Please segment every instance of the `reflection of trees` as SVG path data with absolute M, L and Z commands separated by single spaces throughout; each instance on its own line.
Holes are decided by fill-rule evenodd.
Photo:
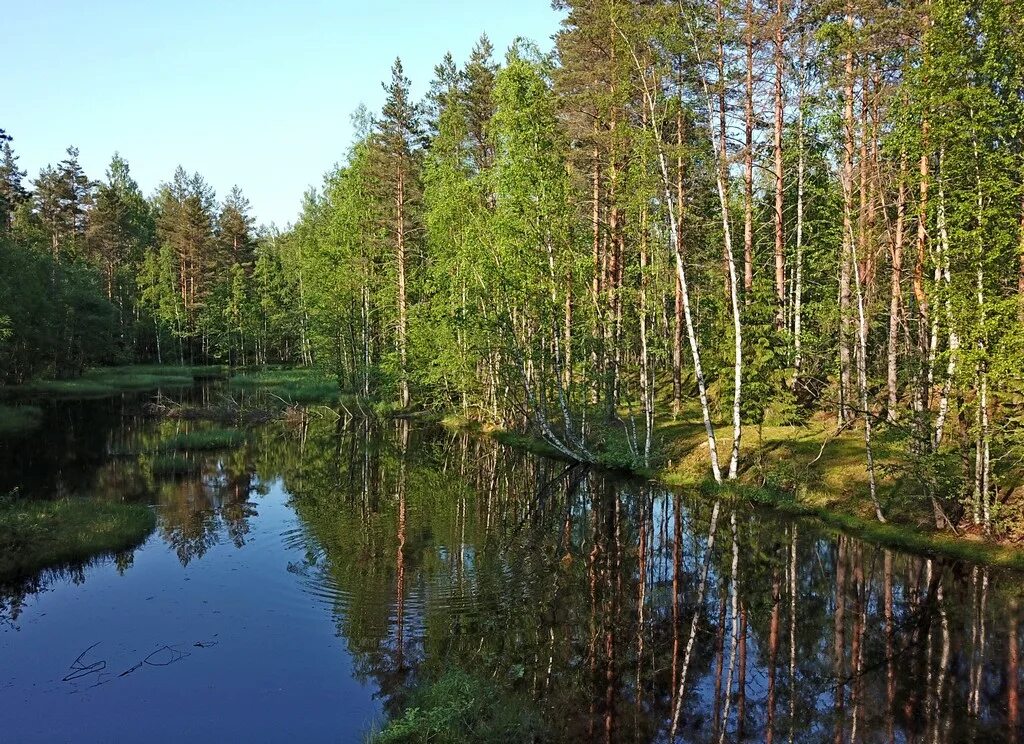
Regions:
M 256 504 L 249 500 L 255 489 L 254 475 L 247 469 L 235 470 L 230 460 L 221 460 L 216 468 L 207 470 L 202 476 L 164 482 L 158 485 L 158 498 L 160 511 L 159 530 L 162 537 L 175 551 L 183 566 L 202 556 L 225 536 L 237 547 L 243 547 L 250 528 L 249 520 L 257 515 Z
M 76 564 L 45 569 L 32 576 L 9 582 L 0 582 L 0 626 L 5 625 L 16 627 L 16 623 L 30 597 L 48 590 L 51 585 L 60 582 L 79 584 L 84 583 L 89 570 L 102 564 L 113 563 L 119 573 L 124 573 L 134 562 L 134 548 L 125 551 L 101 554 Z
M 127 416 L 134 406 L 134 400 L 127 396 L 119 398 L 69 401 L 51 400 L 39 401 L 45 412 L 41 426 L 13 437 L 0 438 L 0 494 L 17 488 L 23 496 L 47 498 L 68 495 L 90 495 L 96 491 L 97 474 L 108 464 L 108 441 L 118 436 L 123 427 L 132 428 L 136 422 Z
M 405 421 L 367 422 L 306 418 L 293 425 L 273 424 L 253 432 L 251 446 L 201 457 L 202 475 L 154 482 L 132 458 L 107 458 L 112 453 L 154 451 L 181 423 L 119 418 L 95 425 L 90 439 L 79 421 L 52 441 L 78 451 L 61 454 L 47 483 L 114 494 L 154 494 L 160 506 L 160 532 L 185 565 L 222 540 L 245 545 L 257 495 L 267 484 L 282 480 L 302 521 L 302 533 L 289 537 L 305 549 L 305 558 L 290 567 L 312 592 L 329 600 L 359 677 L 378 684 L 392 711 L 402 704 L 409 686 L 456 666 L 533 699 L 559 740 L 630 741 L 667 740 L 675 723 L 677 738 L 686 741 L 984 741 L 1019 739 L 1019 580 L 1012 574 L 901 555 L 803 523 L 782 521 L 726 500 L 716 503 L 513 452 L 491 441 L 418 429 Z M 0 590 L 0 621 L 15 622 L 28 597 L 54 580 L 82 580 L 89 569 L 78 567 Z M 132 559 L 128 552 L 117 559 L 122 570 Z
M 410 430 L 406 423 L 313 424 L 291 434 L 292 447 L 273 456 L 305 526 L 306 561 L 295 569 L 313 592 L 329 598 L 360 677 L 375 679 L 392 709 L 401 703 L 408 685 L 456 666 L 532 697 L 559 739 L 638 741 L 667 738 L 678 706 L 678 738 L 687 741 L 886 741 L 1003 738 L 1018 725 L 1018 612 L 1011 578 L 990 569 L 966 569 L 893 553 L 855 540 L 751 512 L 747 506 L 690 499 L 509 451 L 490 441 Z

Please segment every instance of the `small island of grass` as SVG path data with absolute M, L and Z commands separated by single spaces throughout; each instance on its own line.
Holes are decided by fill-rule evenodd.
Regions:
M 80 563 L 98 555 L 128 550 L 141 544 L 155 527 L 155 516 L 152 510 L 144 505 L 86 499 L 44 500 L 13 499 L 0 503 L 0 582 L 16 580 L 45 569 Z

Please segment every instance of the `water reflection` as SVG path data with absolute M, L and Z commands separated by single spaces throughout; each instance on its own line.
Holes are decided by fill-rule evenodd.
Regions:
M 724 742 L 885 741 L 897 742 L 1016 741 L 1020 734 L 1019 577 L 1011 573 L 895 553 L 805 522 L 788 521 L 737 503 L 686 495 L 511 451 L 489 440 L 415 427 L 405 420 L 378 424 L 323 416 L 258 428 L 240 449 L 202 455 L 194 473 L 156 478 L 133 453 L 151 448 L 178 425 L 124 417 L 103 435 L 106 457 L 90 457 L 89 487 L 109 497 L 146 499 L 158 508 L 158 540 L 192 573 L 225 556 L 221 546 L 259 550 L 268 572 L 279 571 L 329 613 L 356 680 L 379 692 L 390 713 L 402 709 L 413 686 L 455 668 L 496 682 L 500 688 L 531 700 L 546 722 L 551 740 Z M 285 489 L 298 519 L 276 544 L 248 545 L 270 485 Z M 253 572 L 235 590 L 258 598 L 280 574 Z M 36 583 L 5 600 L 14 618 Z M 92 567 L 75 568 L 71 580 L 85 580 Z
M 1014 740 L 1019 730 L 1018 598 L 1014 575 L 893 553 L 804 523 L 784 522 L 740 504 L 710 503 L 511 452 L 486 440 L 425 436 L 401 422 L 379 429 L 357 424 L 324 438 L 305 435 L 298 472 L 284 481 L 305 524 L 306 561 L 292 568 L 314 594 L 331 600 L 339 630 L 358 662 L 359 673 L 377 681 L 393 710 L 402 704 L 410 684 L 455 666 L 531 695 L 558 740 L 648 741 L 675 738 L 687 741 L 909 741 Z

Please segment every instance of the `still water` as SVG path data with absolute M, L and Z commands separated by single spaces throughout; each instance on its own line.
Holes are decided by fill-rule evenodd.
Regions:
M 851 741 L 940 742 L 1016 740 L 1019 735 L 1019 574 L 889 551 L 824 529 L 812 521 L 790 521 L 743 504 L 679 493 L 512 451 L 495 443 L 401 421 L 374 423 L 326 416 L 250 429 L 248 443 L 230 452 L 190 454 L 202 467 L 192 476 L 154 478 L 145 453 L 190 423 L 147 420 L 138 398 L 52 404 L 44 428 L 28 439 L 0 442 L 0 489 L 35 498 L 84 495 L 153 504 L 158 528 L 138 549 L 5 588 L 0 600 L 0 739 L 5 741 L 286 740 L 361 741 L 406 702 L 416 683 L 458 668 L 532 703 L 553 741 L 683 741 Z

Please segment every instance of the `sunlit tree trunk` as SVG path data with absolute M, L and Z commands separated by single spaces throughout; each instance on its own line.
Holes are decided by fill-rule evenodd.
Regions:
M 905 150 L 901 150 L 900 159 L 900 168 L 897 187 L 896 218 L 892 242 L 890 288 L 890 306 L 888 332 L 887 365 L 887 417 L 889 421 L 896 421 L 898 405 L 898 355 L 900 321 L 903 313 L 902 282 L 906 205 L 907 154 Z
M 397 333 L 400 368 L 400 401 L 403 408 L 409 407 L 410 402 L 407 359 L 407 335 L 408 313 L 406 277 L 406 269 L 407 255 L 405 222 L 406 218 L 405 201 L 405 182 L 404 163 L 400 162 L 397 175 L 396 206 L 397 212 L 396 217 L 397 239 L 396 249 L 397 259 L 398 321 Z
M 744 302 L 749 305 L 753 299 L 753 145 L 754 113 L 753 109 L 754 87 L 753 75 L 754 59 L 754 23 L 753 0 L 746 0 L 744 21 L 746 28 L 745 52 L 744 124 L 743 173 L 744 198 L 743 203 L 743 227 L 744 245 L 743 249 L 744 267 Z M 724 93 L 726 84 L 724 77 L 719 80 L 720 92 L 720 105 L 724 108 Z M 722 163 L 727 162 L 723 151 Z M 725 141 L 723 136 L 722 140 L 723 146 Z
M 682 366 L 684 327 L 682 285 L 677 276 L 674 285 L 674 315 L 672 356 L 673 370 L 673 399 L 672 408 L 673 416 L 677 416 L 680 412 L 682 396 Z M 676 165 L 676 204 L 679 211 L 677 217 L 680 223 L 674 237 L 676 242 L 676 253 L 682 256 L 685 252 L 681 244 L 682 236 L 682 223 L 685 206 L 684 182 L 683 131 L 682 101 L 680 99 L 676 119 L 676 145 L 678 149 Z
M 737 474 L 742 432 L 741 409 L 743 362 L 742 351 L 742 328 L 729 204 L 728 187 L 729 174 L 728 165 L 728 152 L 725 128 L 726 111 L 725 50 L 721 41 L 722 27 L 722 8 L 720 0 L 717 5 L 719 17 L 719 34 L 718 57 L 716 61 L 718 72 L 718 103 L 719 125 L 717 132 L 714 124 L 712 99 L 696 40 L 691 26 L 690 32 L 695 47 L 698 51 L 698 66 L 708 114 L 708 130 L 716 156 L 715 173 L 723 234 L 723 244 L 733 325 L 734 358 L 733 365 L 733 440 L 728 475 L 729 479 L 735 479 Z
M 843 142 L 841 166 L 843 205 L 843 219 L 839 276 L 840 329 L 839 334 L 840 376 L 839 403 L 839 421 L 843 423 L 851 419 L 853 415 L 850 399 L 851 391 L 851 355 L 850 346 L 851 304 L 851 278 L 850 273 L 853 251 L 853 193 L 854 121 L 853 108 L 854 64 L 852 48 L 845 51 L 845 63 L 843 97 Z M 851 30 L 854 25 L 851 5 L 847 4 L 846 23 Z
M 949 405 L 949 398 L 956 369 L 959 340 L 955 327 L 951 304 L 951 290 L 950 249 L 946 213 L 945 179 L 944 168 L 944 151 L 940 149 L 939 160 L 938 200 L 939 262 L 946 291 L 944 303 L 945 319 L 948 326 L 948 354 L 946 375 L 939 401 L 933 436 L 933 450 L 937 452 L 942 442 Z
M 699 344 L 692 315 L 685 266 L 681 250 L 680 226 L 678 220 L 679 206 L 676 202 L 666 156 L 662 144 L 661 130 L 658 125 L 657 110 L 653 91 L 649 86 L 644 66 L 633 51 L 633 60 L 643 82 L 643 93 L 649 115 L 649 121 L 656 150 L 670 227 L 670 243 L 673 249 L 676 274 L 682 297 L 683 315 L 692 356 L 708 446 L 713 476 L 721 484 L 722 478 L 714 426 L 712 420 L 706 382 L 704 375 Z
M 806 53 L 806 34 L 801 30 L 800 35 L 798 59 L 797 140 L 798 157 L 797 174 L 797 190 L 795 252 L 793 327 L 794 361 L 794 387 L 802 371 L 803 356 L 802 352 L 803 294 L 803 242 L 805 174 L 804 129 L 804 92 L 805 84 L 804 61 Z
M 857 358 L 858 383 L 862 408 L 864 437 L 866 453 L 870 496 L 878 522 L 886 522 L 878 498 L 874 456 L 872 442 L 872 415 L 868 393 L 867 366 L 867 320 L 858 258 L 854 249 L 851 262 L 854 275 L 858 316 L 858 345 L 859 351 Z
M 775 91 L 774 124 L 775 210 L 774 218 L 775 226 L 775 286 L 778 305 L 776 317 L 776 327 L 782 328 L 785 315 L 786 279 L 783 213 L 784 197 L 783 146 L 782 142 L 784 106 L 784 37 L 785 17 L 783 0 L 777 0 L 775 38 Z

